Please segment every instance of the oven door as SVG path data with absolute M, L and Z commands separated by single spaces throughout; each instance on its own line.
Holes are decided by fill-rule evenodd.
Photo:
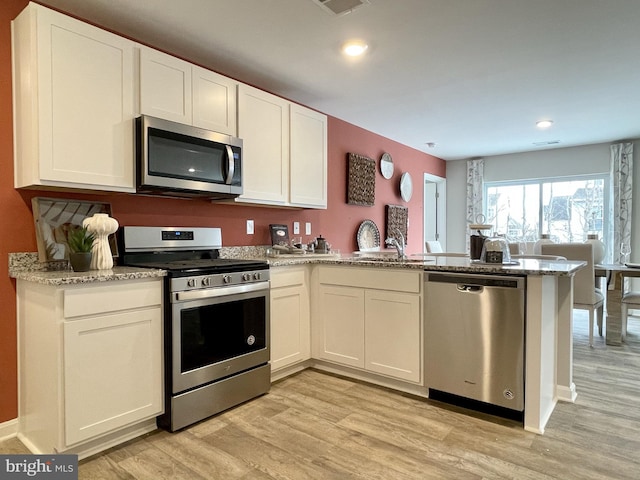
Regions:
M 270 335 L 269 298 L 269 281 L 244 285 L 175 293 L 172 294 L 171 335 L 172 390 L 174 394 L 209 383 L 269 362 L 270 356 L 269 339 Z

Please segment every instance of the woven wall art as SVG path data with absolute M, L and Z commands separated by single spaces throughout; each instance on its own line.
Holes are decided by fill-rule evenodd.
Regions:
M 376 168 L 374 159 L 352 153 L 348 153 L 348 180 L 347 203 L 352 205 L 373 206 L 375 199 L 375 174 Z
M 401 232 L 405 240 L 405 245 L 407 244 L 408 228 L 408 207 L 395 205 L 386 205 L 386 238 L 396 238 L 396 240 L 400 241 L 397 230 Z

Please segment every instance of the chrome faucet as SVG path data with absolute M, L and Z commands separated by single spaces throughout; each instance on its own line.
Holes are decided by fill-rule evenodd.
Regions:
M 400 243 L 396 237 L 390 237 L 385 240 L 386 245 L 394 246 L 396 248 L 398 255 L 398 259 L 402 260 L 406 258 L 404 251 L 405 240 L 404 236 L 401 231 L 397 228 L 393 229 L 393 233 L 400 238 Z

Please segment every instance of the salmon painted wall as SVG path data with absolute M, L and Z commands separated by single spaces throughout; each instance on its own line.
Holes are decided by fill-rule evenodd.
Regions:
M 18 191 L 13 188 L 13 170 L 10 23 L 27 4 L 27 0 L 3 0 L 0 4 L 0 219 L 5 232 L 0 237 L 1 268 L 0 273 L 0 302 L 2 309 L 0 316 L 0 423 L 17 417 L 16 305 L 15 300 L 15 282 L 8 277 L 8 252 L 36 252 L 36 245 L 30 199 L 35 196 L 60 197 L 111 202 L 113 216 L 123 225 L 146 225 L 213 226 L 222 228 L 224 245 L 266 245 L 270 243 L 268 227 L 269 223 L 287 223 L 292 230 L 292 221 L 312 222 L 312 234 L 306 241 L 322 233 L 336 249 L 347 252 L 357 249 L 355 237 L 358 226 L 365 219 L 374 220 L 384 236 L 385 204 L 408 205 L 410 218 L 408 252 L 422 252 L 422 176 L 424 172 L 445 177 L 445 162 L 337 119 L 329 117 L 328 129 L 329 157 L 329 198 L 327 210 L 298 210 L 215 204 L 206 201 L 158 198 L 123 194 L 99 195 L 36 191 Z M 384 179 L 377 169 L 375 206 L 369 207 L 346 205 L 347 155 L 350 151 L 378 160 L 384 151 L 391 154 L 395 165 L 395 175 L 389 180 Z M 399 175 L 406 171 L 411 172 L 414 184 L 414 195 L 409 203 L 403 203 L 399 195 Z M 248 218 L 255 220 L 255 235 L 245 235 L 245 222 Z

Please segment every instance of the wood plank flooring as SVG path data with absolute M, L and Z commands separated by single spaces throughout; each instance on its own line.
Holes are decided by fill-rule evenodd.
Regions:
M 575 404 L 559 403 L 543 436 L 525 432 L 518 423 L 472 412 L 311 370 L 305 371 L 274 384 L 270 393 L 175 434 L 157 431 L 80 462 L 80 479 L 218 479 L 222 480 L 303 479 L 531 479 L 640 479 L 640 319 L 630 319 L 628 342 L 621 347 L 605 347 L 603 338 L 596 336 L 595 348 L 588 348 L 586 312 L 576 311 L 574 342 L 575 361 L 574 376 L 579 395 Z M 23 445 L 16 439 L 0 442 L 1 453 L 27 453 Z

